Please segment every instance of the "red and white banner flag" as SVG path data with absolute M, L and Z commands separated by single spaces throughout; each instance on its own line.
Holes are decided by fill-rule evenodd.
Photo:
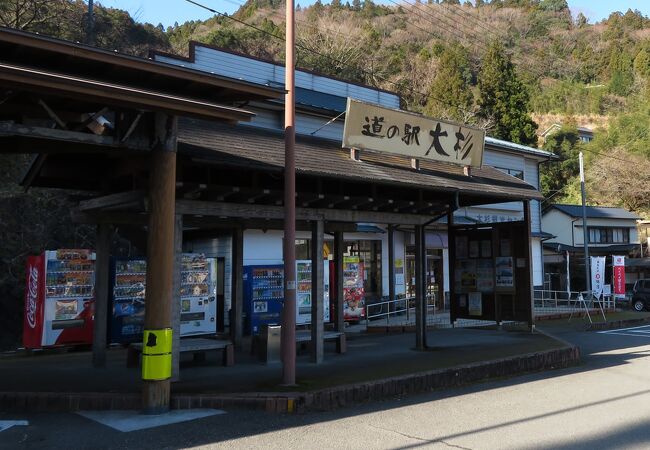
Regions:
M 612 282 L 614 289 L 614 294 L 615 298 L 625 298 L 626 293 L 625 282 L 625 256 L 620 256 L 612 255 L 613 265 L 613 275 Z

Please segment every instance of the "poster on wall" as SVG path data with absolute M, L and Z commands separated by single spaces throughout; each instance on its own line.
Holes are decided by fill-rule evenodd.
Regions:
M 495 257 L 496 279 L 496 286 L 502 288 L 510 288 L 514 287 L 514 276 L 513 257 Z
M 468 237 L 466 236 L 459 236 L 457 237 L 456 238 L 456 258 L 466 258 L 468 254 Z
M 494 288 L 494 272 L 492 263 L 492 259 L 481 259 L 477 261 L 477 266 L 476 270 L 477 276 L 477 290 L 485 293 L 488 292 L 492 292 Z
M 502 257 L 506 257 L 511 256 L 511 243 L 509 239 L 501 239 L 500 242 L 500 254 Z
M 398 285 L 404 285 L 405 283 L 404 270 L 404 264 L 403 259 L 395 259 L 395 284 Z
M 489 240 L 482 240 L 481 243 L 481 257 L 485 258 L 489 258 L 492 257 L 491 245 L 491 241 Z
M 482 297 L 481 292 L 470 292 L 468 295 L 468 302 L 469 304 L 468 309 L 469 315 L 478 316 L 482 316 Z
M 476 288 L 477 275 L 476 270 L 476 260 L 457 260 L 456 281 L 457 287 L 462 291 L 475 290 Z
M 477 258 L 480 256 L 479 247 L 479 241 L 470 241 L 469 244 L 469 257 L 472 258 Z

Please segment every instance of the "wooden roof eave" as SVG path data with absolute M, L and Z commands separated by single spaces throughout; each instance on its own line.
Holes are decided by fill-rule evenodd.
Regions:
M 208 119 L 218 119 L 230 122 L 248 121 L 256 114 L 242 109 L 204 102 L 184 97 L 174 96 L 159 92 L 133 88 L 126 86 L 70 76 L 31 68 L 0 63 L 0 84 L 23 88 L 49 95 L 62 95 L 84 101 L 92 100 L 115 106 L 125 106 L 140 110 L 164 111 L 176 115 Z
M 4 27 L 0 27 L 0 45 L 5 44 L 12 46 L 21 47 L 30 52 L 41 54 L 68 56 L 76 60 L 107 64 L 125 70 L 132 70 L 135 74 L 147 74 L 153 76 L 161 76 L 168 79 L 181 80 L 186 83 L 196 83 L 205 86 L 205 89 L 226 89 L 239 94 L 238 98 L 242 100 L 249 98 L 267 99 L 282 98 L 285 94 L 284 89 L 259 84 L 230 78 L 161 62 L 84 45 Z

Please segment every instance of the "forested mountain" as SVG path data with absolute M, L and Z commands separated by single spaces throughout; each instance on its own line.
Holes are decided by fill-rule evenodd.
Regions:
M 549 149 L 560 155 L 562 161 L 542 165 L 542 190 L 551 201 L 579 202 L 577 154 L 585 151 L 589 204 L 620 205 L 650 218 L 650 19 L 637 11 L 614 12 L 604 21 L 591 25 L 583 15 L 572 16 L 565 0 L 478 0 L 462 3 L 458 0 L 387 0 L 380 5 L 369 0 L 333 1 L 328 5 L 318 0 L 311 7 L 297 7 L 297 54 L 300 67 L 398 92 L 403 99 L 403 108 L 433 116 L 466 122 L 485 128 L 490 136 Z M 124 11 L 95 4 L 95 28 L 92 36 L 86 35 L 87 4 L 81 0 L 0 0 L 0 25 L 82 42 L 92 41 L 99 47 L 144 56 L 151 47 L 186 55 L 190 39 L 272 60 L 284 60 L 284 4 L 277 0 L 247 0 L 232 17 L 219 15 L 204 21 L 192 21 L 166 28 L 138 22 Z M 27 158 L 0 156 L 3 169 L 0 179 L 0 235 L 10 238 L 0 253 L 0 299 L 20 302 L 24 256 L 58 246 L 92 246 L 92 231 L 75 227 L 60 216 L 46 213 L 55 208 L 65 209 L 66 199 L 59 194 L 35 190 L 24 194 L 15 184 L 28 162 Z M 11 330 L 19 321 L 20 309 L 0 317 L 0 328 Z M 595 140 L 587 145 L 580 142 L 577 126 L 596 127 Z M 555 122 L 563 127 L 543 143 L 538 135 Z M 207 6 L 218 7 L 207 0 Z
M 319 1 L 297 12 L 298 64 L 302 67 L 399 92 L 407 109 L 435 116 L 468 122 L 484 127 L 492 136 L 530 145 L 541 145 L 560 154 L 565 162 L 546 166 L 542 189 L 554 201 L 578 201 L 576 185 L 577 152 L 581 149 L 586 153 L 591 204 L 618 204 L 646 215 L 650 208 L 650 173 L 647 169 L 650 152 L 650 104 L 648 88 L 650 77 L 650 19 L 637 11 L 616 12 L 600 23 L 590 24 L 582 14 L 572 17 L 565 0 L 503 0 L 464 2 L 450 0 L 424 3 L 416 0 L 391 1 L 378 5 L 369 0 L 348 3 L 335 0 L 326 6 Z M 220 17 L 177 25 L 166 30 L 170 46 L 178 53 L 186 53 L 190 39 L 270 59 L 283 60 L 284 5 L 275 0 L 248 0 L 233 17 Z M 598 129 L 594 143 L 583 145 L 578 139 L 577 125 Z M 537 136 L 555 122 L 565 126 L 558 135 L 544 143 Z M 622 178 L 631 182 L 624 187 L 618 184 Z

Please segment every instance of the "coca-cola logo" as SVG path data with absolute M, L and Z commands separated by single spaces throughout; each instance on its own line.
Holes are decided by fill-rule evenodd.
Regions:
M 38 278 L 39 274 L 37 266 L 34 266 L 30 268 L 28 276 L 28 295 L 26 309 L 26 315 L 27 321 L 29 325 L 32 329 L 36 327 L 36 313 L 38 290 Z

